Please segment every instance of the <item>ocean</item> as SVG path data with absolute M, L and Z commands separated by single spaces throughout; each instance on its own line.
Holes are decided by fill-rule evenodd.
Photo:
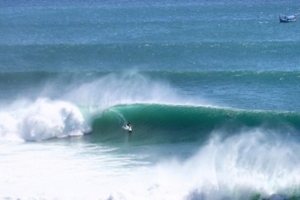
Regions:
M 27 0 L 0 0 L 0 199 L 11 200 L 87 200 L 142 200 L 229 200 L 244 199 L 255 200 L 266 199 L 271 200 L 300 199 L 300 55 L 300 22 L 279 23 L 278 14 L 299 14 L 300 0 L 221 0 L 217 1 L 197 0 L 157 0 L 149 1 L 127 0 L 76 0 Z M 129 121 L 132 125 L 133 132 L 126 131 L 124 127 Z

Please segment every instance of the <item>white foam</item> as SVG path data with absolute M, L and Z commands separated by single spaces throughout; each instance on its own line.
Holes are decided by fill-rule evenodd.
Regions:
M 0 132 L 1 140 L 12 140 L 16 138 L 27 141 L 39 141 L 55 137 L 63 137 L 75 135 L 82 135 L 84 127 L 84 121 L 83 117 L 78 108 L 74 105 L 68 102 L 60 101 L 54 101 L 44 98 L 38 98 L 35 102 L 23 101 L 15 102 L 4 111 L 0 111 Z
M 269 197 L 273 194 L 283 194 L 292 195 L 297 189 L 297 185 L 300 185 L 300 168 L 300 158 L 297 154 L 300 150 L 300 145 L 293 141 L 285 138 L 277 134 L 260 129 L 256 129 L 242 134 L 233 136 L 224 140 L 217 136 L 212 138 L 207 145 L 203 146 L 196 155 L 184 162 L 176 160 L 169 160 L 157 166 L 153 183 L 158 186 L 156 192 L 161 194 L 168 195 L 173 199 L 181 199 L 177 197 L 188 197 L 194 199 L 221 199 L 228 197 L 231 199 L 251 199 L 253 195 L 258 193 L 265 197 Z M 175 197 L 171 196 L 172 191 L 176 191 Z
M 300 182 L 299 173 L 300 158 L 297 154 L 300 149 L 300 145 L 294 141 L 286 140 L 280 136 L 257 129 L 238 135 L 223 139 L 217 136 L 210 139 L 208 143 L 200 147 L 199 151 L 193 156 L 185 160 L 174 158 L 163 161 L 154 165 L 142 164 L 136 164 L 137 155 L 133 151 L 129 154 L 120 154 L 99 144 L 69 143 L 65 145 L 59 145 L 55 143 L 45 143 L 19 145 L 1 144 L 0 148 L 2 164 L 0 169 L 5 172 L 0 181 L 1 197 L 28 199 L 111 199 L 172 199 L 176 200 L 187 199 L 250 199 L 259 192 L 261 198 L 267 198 L 274 194 L 291 194 Z

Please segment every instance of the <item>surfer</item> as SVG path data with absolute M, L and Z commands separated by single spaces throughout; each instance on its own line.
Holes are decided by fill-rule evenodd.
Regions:
M 129 131 L 130 133 L 132 131 L 132 127 L 130 122 L 129 121 L 126 125 L 126 126 L 123 127 L 124 129 Z
M 128 121 L 127 125 L 126 125 L 129 131 L 132 131 L 131 123 L 129 122 Z
M 128 137 L 127 141 L 130 142 L 131 141 L 132 129 L 131 124 L 129 121 L 126 125 L 126 127 L 128 131 Z

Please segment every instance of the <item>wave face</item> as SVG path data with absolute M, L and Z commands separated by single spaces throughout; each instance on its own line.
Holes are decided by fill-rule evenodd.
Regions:
M 131 141 L 136 141 L 146 143 L 159 143 L 164 142 L 168 143 L 181 142 L 200 141 L 204 142 L 210 137 L 213 132 L 222 132 L 222 136 L 231 136 L 249 129 L 257 129 L 259 128 L 283 134 L 288 133 L 294 133 L 299 134 L 300 126 L 299 127 L 300 114 L 291 112 L 257 111 L 251 111 L 226 108 L 194 106 L 173 105 L 151 104 L 134 104 L 128 105 L 116 106 L 104 111 L 100 116 L 96 116 L 93 122 L 93 130 L 103 140 L 118 140 L 124 131 L 120 128 L 129 121 L 132 123 L 134 132 Z

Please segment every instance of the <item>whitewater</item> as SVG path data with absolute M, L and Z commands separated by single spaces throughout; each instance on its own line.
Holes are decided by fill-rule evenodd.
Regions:
M 231 1 L 223 0 L 218 2 L 196 1 L 175 1 L 171 0 L 150 2 L 128 1 L 31 1 L 0 1 L 0 199 L 45 199 L 49 200 L 82 199 L 128 200 L 137 199 L 213 200 L 229 199 L 270 200 L 296 199 L 300 198 L 300 146 L 299 65 L 300 39 L 298 22 L 283 24 L 278 21 L 278 13 L 296 13 L 300 3 L 292 0 L 284 1 Z M 133 131 L 129 132 L 121 128 L 130 121 Z

